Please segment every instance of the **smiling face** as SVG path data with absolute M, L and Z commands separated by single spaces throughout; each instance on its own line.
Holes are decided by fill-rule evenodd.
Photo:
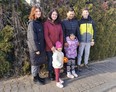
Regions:
M 56 11 L 53 11 L 51 15 L 52 22 L 53 21 L 55 21 L 57 19 L 58 15 Z
M 82 13 L 83 18 L 87 19 L 89 15 L 89 14 L 88 10 L 83 10 Z
M 75 12 L 73 11 L 68 11 L 67 16 L 68 19 L 73 19 L 75 16 Z
M 34 12 L 35 18 L 36 19 L 41 17 L 41 10 L 38 8 L 36 8 Z
M 62 51 L 62 48 L 57 48 L 58 51 Z

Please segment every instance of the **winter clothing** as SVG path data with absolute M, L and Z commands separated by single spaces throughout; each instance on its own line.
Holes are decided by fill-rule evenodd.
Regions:
M 47 51 L 47 55 L 48 65 L 49 77 L 50 80 L 54 80 L 55 78 L 54 70 L 52 64 L 52 58 L 53 52 L 51 51 Z
M 39 20 L 32 20 L 34 21 L 29 21 L 28 29 L 27 34 L 27 41 L 29 49 L 30 56 L 31 64 L 36 66 L 40 64 L 38 63 L 41 61 L 38 61 L 42 59 L 40 59 L 41 55 L 46 55 L 44 54 L 46 53 L 43 54 L 44 51 L 45 53 L 45 47 L 44 35 L 42 22 Z M 38 55 L 34 52 L 36 52 L 39 51 L 40 53 L 40 55 Z
M 79 67 L 81 64 L 82 56 L 84 51 L 85 51 L 84 56 L 84 63 L 85 65 L 89 63 L 88 62 L 90 52 L 91 42 L 95 40 L 96 31 L 95 27 L 95 23 L 94 22 L 90 16 L 89 15 L 87 19 L 85 19 L 82 17 L 83 18 L 79 21 L 80 33 L 80 38 L 79 39 L 80 43 L 78 57 L 78 63 Z
M 56 82 L 59 82 L 60 70 L 63 67 L 63 59 L 64 59 L 64 55 L 63 52 L 60 52 L 56 50 L 55 52 L 54 52 L 52 57 L 53 57 L 52 65 L 53 64 L 54 70 L 55 71 L 55 76 L 56 76 Z M 60 44 L 61 45 L 61 43 L 58 42 L 58 43 L 56 43 L 56 46 Z M 58 43 L 59 43 L 59 44 Z
M 45 83 L 45 82 L 44 78 L 40 78 L 38 74 L 37 75 L 33 77 L 33 82 L 38 83 L 41 85 L 44 85 Z
M 51 51 L 51 49 L 54 45 L 55 48 L 55 44 L 58 40 L 59 41 L 63 44 L 63 33 L 62 28 L 60 24 L 55 24 L 53 23 L 49 20 L 47 20 L 44 24 L 44 30 L 46 45 L 46 51 Z
M 68 47 L 64 47 L 65 51 L 66 57 L 75 59 L 76 55 L 77 57 L 77 52 L 78 40 L 77 39 L 73 40 L 72 40 L 68 37 L 66 37 L 66 40 L 68 44 Z
M 64 47 L 66 55 L 67 58 L 68 56 L 67 69 L 67 77 L 71 78 L 75 78 L 74 77 L 71 73 L 71 71 L 75 71 L 75 59 L 77 56 L 77 52 L 78 40 L 76 39 L 72 40 L 68 37 L 66 37 L 66 40 L 68 44 L 68 47 Z M 75 75 L 77 78 L 76 74 L 75 72 Z
M 73 59 L 69 59 L 69 61 L 67 63 L 67 72 L 72 72 L 70 71 L 75 69 L 75 60 Z
M 41 61 L 42 63 L 43 59 L 45 60 L 45 58 L 41 58 L 44 57 L 46 57 L 45 48 L 44 34 L 43 30 L 43 26 L 41 20 L 37 20 L 39 19 L 30 21 L 29 22 L 27 34 L 27 42 L 29 49 L 31 64 L 31 72 L 33 77 L 33 81 L 35 82 L 39 82 L 37 83 L 44 85 L 45 83 L 44 79 L 39 77 L 39 74 L 38 73 L 40 69 L 39 70 L 40 66 L 39 67 L 40 63 Z M 38 56 L 36 53 L 38 50 L 40 53 Z
M 64 34 L 64 42 L 66 42 L 66 37 L 70 35 L 72 32 L 77 38 L 81 35 L 79 35 L 80 30 L 79 32 L 79 27 L 78 20 L 77 19 L 73 19 L 69 20 L 70 19 L 66 19 L 62 21 L 62 25 Z
M 69 59 L 69 61 L 67 63 L 67 77 L 71 78 L 78 77 L 78 76 L 75 71 L 75 59 Z M 71 73 L 72 71 L 72 75 Z
M 56 42 L 59 41 L 63 44 L 63 34 L 61 24 L 56 24 L 51 21 L 52 20 L 47 20 L 44 24 L 44 33 L 45 37 L 46 47 L 47 54 L 48 64 L 49 76 L 50 80 L 53 80 L 54 78 L 54 70 L 52 66 L 52 56 L 53 54 L 51 50 L 52 47 L 55 47 Z
M 51 60 L 52 62 L 52 58 L 53 52 L 51 51 L 47 51 L 47 53 L 46 51 L 47 55 L 48 67 L 48 71 L 52 71 L 53 69 L 52 64 Z
M 84 19 L 82 16 L 82 18 L 79 22 L 80 31 L 79 34 L 80 32 L 79 41 L 82 42 L 91 42 L 93 38 L 93 41 L 95 39 L 96 31 L 95 24 L 91 17 L 89 15 L 87 19 Z
M 61 42 L 57 41 L 56 44 L 56 50 L 58 48 L 62 48 L 62 46 Z
M 59 68 L 55 68 L 54 71 L 55 71 L 55 75 L 56 79 L 55 77 L 57 83 L 58 82 L 59 82 L 60 73 L 60 69 Z
M 32 64 L 31 68 L 31 72 L 32 76 L 36 76 L 37 75 L 39 70 L 40 70 L 40 67 L 38 66 L 33 66 Z
M 56 50 L 53 54 L 52 58 L 53 56 L 53 60 L 52 63 L 54 68 L 62 68 L 63 66 L 63 60 L 64 56 L 63 52 L 60 52 Z

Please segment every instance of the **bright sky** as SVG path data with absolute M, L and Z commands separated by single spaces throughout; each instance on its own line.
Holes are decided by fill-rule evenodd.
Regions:
M 30 1 L 32 0 L 25 0 L 26 2 L 30 4 Z
M 26 2 L 30 4 L 31 1 L 34 1 L 32 0 L 25 0 Z M 40 2 L 40 0 L 36 0 L 36 2 Z

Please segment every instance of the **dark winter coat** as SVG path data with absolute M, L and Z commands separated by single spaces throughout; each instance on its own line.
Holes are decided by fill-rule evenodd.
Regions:
M 44 38 L 43 25 L 41 21 L 39 20 L 32 20 L 34 21 L 29 21 L 29 23 L 27 33 L 27 41 L 29 49 L 31 64 L 33 65 L 37 65 L 41 63 L 38 63 L 42 61 L 42 59 L 41 57 L 45 56 L 45 53 L 42 52 L 45 52 L 45 43 Z M 40 53 L 38 56 L 36 53 L 38 50 Z
M 78 39 L 79 34 L 80 30 L 79 32 L 79 27 L 78 20 L 74 18 L 75 19 L 68 20 L 70 19 L 66 19 L 62 21 L 62 25 L 64 36 L 64 42 L 66 42 L 66 37 L 70 35 L 70 34 L 74 34 Z

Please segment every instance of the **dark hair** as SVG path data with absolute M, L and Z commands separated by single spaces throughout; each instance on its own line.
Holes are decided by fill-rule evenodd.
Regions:
M 72 11 L 76 12 L 75 11 L 73 7 L 72 7 L 68 7 L 67 12 Z
M 29 17 L 29 20 L 35 20 L 35 14 L 34 13 L 36 9 L 39 9 L 41 11 L 41 15 L 40 19 L 42 19 L 43 15 L 42 12 L 41 7 L 40 7 L 36 5 L 32 7 L 31 10 Z
M 76 36 L 75 35 L 74 33 L 70 33 L 69 37 L 72 35 Z
M 61 23 L 61 21 L 59 13 L 57 9 L 52 9 L 49 13 L 48 17 L 51 21 L 52 20 L 51 16 L 53 12 L 56 12 L 57 14 L 57 19 L 53 22 L 57 24 Z
M 82 12 L 85 10 L 89 11 L 89 9 L 88 8 L 84 8 L 83 7 Z

